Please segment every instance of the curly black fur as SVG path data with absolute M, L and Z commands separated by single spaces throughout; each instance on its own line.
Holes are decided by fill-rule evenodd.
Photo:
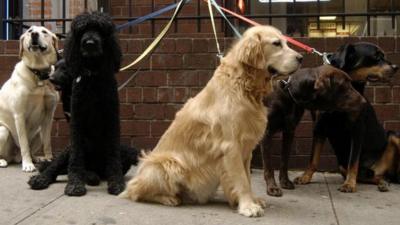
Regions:
M 65 189 L 65 194 L 72 196 L 80 196 L 86 193 L 85 183 L 92 184 L 98 184 L 100 177 L 108 180 L 108 193 L 117 195 L 125 188 L 123 175 L 129 168 L 132 163 L 122 163 L 128 160 L 135 161 L 137 152 L 119 145 L 120 128 L 119 123 L 119 106 L 117 84 L 114 74 L 119 71 L 121 59 L 121 51 L 115 33 L 115 28 L 109 16 L 101 13 L 85 13 L 78 16 L 72 21 L 71 30 L 66 40 L 64 53 L 66 73 L 73 79 L 70 105 L 71 113 L 71 148 L 63 153 L 38 176 L 32 177 L 29 183 L 33 189 L 42 189 L 47 187 L 50 183 L 54 182 L 57 175 L 63 172 L 64 168 L 68 163 L 68 183 Z M 122 153 L 133 157 L 123 156 L 121 161 Z

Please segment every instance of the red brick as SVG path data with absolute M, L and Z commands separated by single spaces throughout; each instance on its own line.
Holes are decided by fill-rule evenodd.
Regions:
M 65 117 L 63 110 L 62 104 L 60 103 L 58 104 L 57 105 L 56 110 L 54 114 L 54 119 L 64 119 Z
M 64 150 L 66 146 L 68 146 L 70 143 L 70 138 L 67 136 L 58 136 L 56 137 L 52 137 L 51 142 L 52 148 L 54 153 L 55 152 L 59 152 Z
M 300 122 L 296 129 L 295 136 L 296 137 L 312 137 L 312 133 L 313 129 L 312 122 Z
M 62 120 L 58 121 L 58 136 L 69 136 L 70 134 L 70 127 L 69 123 L 65 120 Z
M 399 105 L 386 105 L 379 104 L 375 105 L 374 106 L 376 114 L 377 112 L 378 119 L 382 120 L 380 121 L 389 120 L 400 120 L 400 114 Z
M 134 114 L 133 107 L 131 104 L 120 104 L 120 118 L 123 119 L 132 119 Z
M 155 87 L 163 86 L 167 85 L 167 74 L 163 71 L 141 71 L 143 72 L 139 72 L 135 79 L 135 82 L 137 86 L 150 86 L 148 87 L 157 86 Z
M 175 44 L 175 40 L 173 39 L 163 39 L 157 47 L 155 51 L 157 53 L 175 53 L 176 51 Z
M 127 88 L 126 89 L 127 93 L 126 91 L 127 100 L 125 102 L 135 103 L 138 102 L 142 102 L 142 88 L 137 87 L 131 88 L 133 87 L 129 87 Z
M 170 121 L 152 121 L 151 124 L 151 136 L 153 137 L 157 137 L 162 136 L 167 129 L 171 123 Z
M 152 69 L 174 69 L 181 68 L 183 63 L 182 56 L 180 55 L 174 55 L 170 54 L 166 55 L 159 55 L 155 54 L 151 56 L 151 65 Z
M 180 104 L 171 104 L 169 105 L 165 105 L 165 119 L 172 120 L 176 117 L 175 116 L 176 112 L 177 112 L 181 109 L 182 105 Z
M 207 39 L 193 39 L 193 52 L 198 53 L 204 53 L 208 52 L 209 44 L 209 40 Z M 211 45 L 211 42 L 210 43 Z
M 135 105 L 135 119 L 164 119 L 164 106 L 160 104 L 137 104 L 139 105 Z
M 142 150 L 152 150 L 156 145 L 159 139 L 158 138 L 148 137 L 135 137 L 132 139 L 133 145 Z
M 3 54 L 4 52 L 5 47 L 4 46 L 5 44 L 3 43 L 5 42 L 0 40 L 0 54 Z
M 375 101 L 374 98 L 375 94 L 375 90 L 374 87 L 366 87 L 364 91 L 364 97 L 368 100 L 373 103 Z
M 195 69 L 200 68 L 205 69 L 209 68 L 210 69 L 215 69 L 216 66 L 215 61 L 215 56 L 212 54 L 188 54 L 184 55 L 184 64 L 183 64 L 185 68 L 190 68 Z
M 392 92 L 391 88 L 387 87 L 376 87 L 375 90 L 375 103 L 388 103 L 392 101 Z
M 326 46 L 325 51 L 330 52 L 334 52 L 342 45 L 346 43 L 346 41 L 342 38 L 326 38 L 325 42 L 326 44 Z
M 144 88 L 143 89 L 143 102 L 151 103 L 152 102 L 157 102 L 157 92 L 156 88 L 150 87 L 146 87 Z
M 378 46 L 384 50 L 386 52 L 394 52 L 396 48 L 395 43 L 395 39 L 392 37 L 378 37 Z
M 203 88 L 191 87 L 193 88 L 190 88 L 189 92 L 189 96 L 187 97 L 193 97 L 197 95 Z
M 5 44 L 4 53 L 7 54 L 18 54 L 19 50 L 19 41 L 6 41 Z
M 172 102 L 174 98 L 173 97 L 173 89 L 171 88 L 158 88 L 158 95 L 157 100 L 160 102 Z
M 393 103 L 400 103 L 400 87 L 398 86 L 392 88 L 394 89 L 392 90 L 393 94 Z
M 192 40 L 190 39 L 177 39 L 175 40 L 176 44 L 176 53 L 187 53 L 192 52 Z
M 134 40 L 129 40 L 127 44 L 128 45 L 127 48 L 127 52 L 130 53 L 142 53 L 144 50 L 144 44 L 142 40 L 138 39 L 132 39 Z
M 398 131 L 396 132 L 400 131 L 400 121 L 385 121 L 384 126 L 386 130 L 387 130 Z
M 208 82 L 212 76 L 214 72 L 215 71 L 209 70 L 200 70 L 199 72 L 198 70 L 199 78 L 199 85 L 201 86 L 205 86 Z
M 168 85 L 171 86 L 198 86 L 199 84 L 199 76 L 197 71 L 195 70 L 187 70 L 183 71 L 179 70 L 175 70 L 168 73 Z
M 146 136 L 150 134 L 150 123 L 147 121 L 135 121 L 127 120 L 123 120 L 119 123 L 121 123 L 121 134 L 124 135 L 144 136 Z
M 180 102 L 182 103 L 186 101 L 187 100 L 189 96 L 188 95 L 188 88 L 182 87 L 177 87 L 179 88 L 174 88 L 174 101 L 176 102 Z

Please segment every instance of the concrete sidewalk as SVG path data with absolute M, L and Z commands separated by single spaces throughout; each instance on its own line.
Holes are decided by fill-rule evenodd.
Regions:
M 381 225 L 400 225 L 400 185 L 390 185 L 390 192 L 384 193 L 378 192 L 376 186 L 370 185 L 359 185 L 357 193 L 350 194 L 340 193 L 337 189 L 342 182 L 342 177 L 336 174 L 317 173 L 312 184 L 304 186 L 296 186 L 296 190 L 284 190 L 284 197 L 278 198 L 270 197 L 265 194 L 265 184 L 260 170 L 254 170 L 252 182 L 254 191 L 267 199 L 268 206 L 265 210 L 265 216 L 258 218 L 247 218 L 239 215 L 223 200 L 222 193 L 219 193 L 214 201 L 206 205 L 187 205 L 176 207 L 168 207 L 155 204 L 135 203 L 106 194 L 106 183 L 98 187 L 88 187 L 88 194 L 83 197 L 69 197 L 62 195 L 65 184 L 65 176 L 59 178 L 60 182 L 43 191 L 31 191 L 26 183 L 30 175 L 22 172 L 19 165 L 14 165 L 5 169 L 0 169 L 0 224 L 58 225 L 63 224 L 93 225 L 114 224 L 128 225 L 132 224 L 183 225 L 195 224 L 218 225 L 224 224 L 235 225 L 243 224 L 300 225 Z M 292 179 L 300 173 L 291 171 L 290 175 Z M 128 174 L 133 175 L 134 168 Z

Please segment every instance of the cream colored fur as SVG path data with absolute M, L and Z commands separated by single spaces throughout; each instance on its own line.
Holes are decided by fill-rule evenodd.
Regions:
M 153 151 L 143 155 L 135 177 L 130 181 L 125 191 L 120 196 L 139 201 L 158 202 L 165 205 L 177 205 L 184 201 L 206 203 L 214 194 L 220 184 L 223 189 L 224 193 L 231 206 L 238 204 L 238 213 L 248 216 L 259 216 L 263 214 L 264 200 L 256 197 L 251 191 L 250 180 L 250 164 L 253 150 L 262 137 L 266 126 L 266 109 L 262 102 L 263 97 L 270 92 L 269 83 L 270 75 L 266 70 L 270 65 L 283 74 L 287 74 L 296 71 L 300 63 L 295 59 L 300 55 L 288 47 L 280 32 L 271 26 L 259 26 L 247 30 L 242 39 L 238 41 L 224 58 L 205 88 L 196 96 L 188 101 L 176 115 L 175 119 L 162 137 Z M 275 46 L 271 43 L 281 41 L 282 46 Z
M 42 148 L 44 152 L 44 158 L 49 160 L 52 158 L 51 143 L 51 133 L 52 119 L 59 97 L 52 84 L 47 80 L 40 83 L 37 77 L 29 68 L 33 69 L 42 70 L 47 69 L 57 61 L 57 47 L 58 39 L 54 34 L 44 27 L 33 26 L 20 37 L 20 53 L 21 61 L 17 63 L 10 79 L 6 81 L 0 90 L 0 167 L 6 167 L 9 162 L 20 162 L 22 159 L 22 170 L 26 172 L 31 172 L 36 169 L 32 161 L 32 154 Z M 32 46 L 32 33 L 38 33 L 38 42 L 42 49 L 37 46 Z M 21 154 L 16 151 L 16 146 L 20 148 Z

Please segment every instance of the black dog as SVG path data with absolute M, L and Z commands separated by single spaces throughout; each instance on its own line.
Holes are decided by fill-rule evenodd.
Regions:
M 326 111 L 339 110 L 351 101 L 340 99 L 332 104 L 330 108 L 324 107 L 323 103 L 315 101 L 311 95 L 308 104 L 296 101 L 286 90 L 282 92 L 274 92 L 267 100 L 266 105 L 269 106 L 268 125 L 265 138 L 261 148 L 263 154 L 264 170 L 264 175 L 267 185 L 267 194 L 274 196 L 282 196 L 282 191 L 276 184 L 271 163 L 271 153 L 269 149 L 272 137 L 277 131 L 283 131 L 281 167 L 280 172 L 280 183 L 282 188 L 293 189 L 294 185 L 289 179 L 287 174 L 288 162 L 295 129 L 301 118 L 305 109 L 314 110 L 328 110 Z M 352 84 L 359 93 L 363 93 L 366 80 L 376 81 L 377 79 L 382 80 L 393 74 L 397 67 L 385 60 L 383 52 L 373 44 L 365 43 L 359 43 L 352 45 L 346 45 L 342 47 L 335 53 L 329 57 L 332 65 L 343 70 L 349 74 L 353 81 Z M 370 105 L 368 102 L 362 107 L 353 106 L 357 111 L 352 110 L 345 112 L 337 112 L 340 116 L 340 124 L 335 124 L 343 129 L 354 130 L 345 138 L 349 140 L 347 149 L 350 148 L 350 144 L 351 137 L 355 134 L 362 133 L 362 126 L 356 126 L 361 123 L 368 117 L 357 114 L 371 114 Z M 313 145 L 313 158 L 312 163 L 309 169 L 302 178 L 297 178 L 295 183 L 306 183 L 310 181 L 312 174 L 316 169 L 319 159 L 319 155 L 323 145 L 320 141 L 314 138 Z M 303 90 L 304 88 L 299 86 L 297 90 L 300 96 L 308 92 Z M 331 95 L 336 95 L 333 88 L 324 94 Z M 307 75 L 300 79 L 310 79 Z M 315 122 L 315 113 L 313 113 L 313 119 Z M 349 155 L 350 151 L 342 153 Z M 347 65 L 353 65 L 352 69 Z M 350 124 L 353 126 L 344 126 Z M 342 131 L 335 131 L 339 133 Z
M 328 139 L 334 150 L 339 164 L 339 168 L 346 180 L 339 190 L 343 192 L 355 192 L 357 180 L 378 185 L 379 191 L 388 191 L 388 185 L 384 178 L 396 178 L 391 180 L 395 182 L 400 175 L 399 159 L 400 161 L 400 140 L 398 135 L 394 132 L 386 132 L 378 120 L 372 105 L 367 100 L 367 105 L 364 111 L 360 116 L 361 123 L 357 125 L 357 129 L 352 129 L 349 125 L 349 121 L 343 113 L 339 112 L 328 112 L 322 113 L 315 126 L 314 133 L 312 159 L 308 168 L 301 177 L 296 178 L 295 183 L 302 184 L 309 183 L 318 165 L 319 157 L 326 138 Z M 352 84 L 362 95 L 367 81 L 389 81 L 398 69 L 398 65 L 393 65 L 385 59 L 383 51 L 375 45 L 364 43 L 346 45 L 342 47 L 334 54 L 330 58 L 331 63 L 342 70 L 347 71 L 352 78 Z
M 68 159 L 68 183 L 65 189 L 65 194 L 72 196 L 80 196 L 86 194 L 85 182 L 88 176 L 94 174 L 108 181 L 108 193 L 116 195 L 123 191 L 125 187 L 121 158 L 119 116 L 119 106 L 117 86 L 115 75 L 119 70 L 122 55 L 115 32 L 115 27 L 110 17 L 101 13 L 84 13 L 76 17 L 71 24 L 71 31 L 66 39 L 64 55 L 67 73 L 73 77 L 71 101 L 71 149 L 61 156 Z M 60 161 L 55 160 L 55 164 L 65 162 L 61 158 Z M 36 178 L 32 178 L 29 183 L 32 184 Z
M 47 188 L 50 184 L 55 182 L 58 175 L 68 174 L 68 161 L 70 156 L 71 146 L 68 146 L 54 161 L 50 162 L 46 161 L 39 163 L 38 169 L 40 174 L 31 178 L 28 183 L 33 190 L 39 190 Z M 61 58 L 55 65 L 55 70 L 50 77 L 50 81 L 55 85 L 57 90 L 61 91 L 61 98 L 62 100 L 64 113 L 67 121 L 70 121 L 72 85 L 73 81 L 73 76 L 69 74 L 66 68 L 65 60 Z M 119 149 L 121 155 L 122 173 L 125 174 L 130 169 L 131 165 L 136 165 L 138 161 L 138 151 L 137 149 L 121 145 Z M 99 185 L 101 178 L 96 173 L 89 171 L 85 171 L 84 178 L 85 182 L 89 185 Z

